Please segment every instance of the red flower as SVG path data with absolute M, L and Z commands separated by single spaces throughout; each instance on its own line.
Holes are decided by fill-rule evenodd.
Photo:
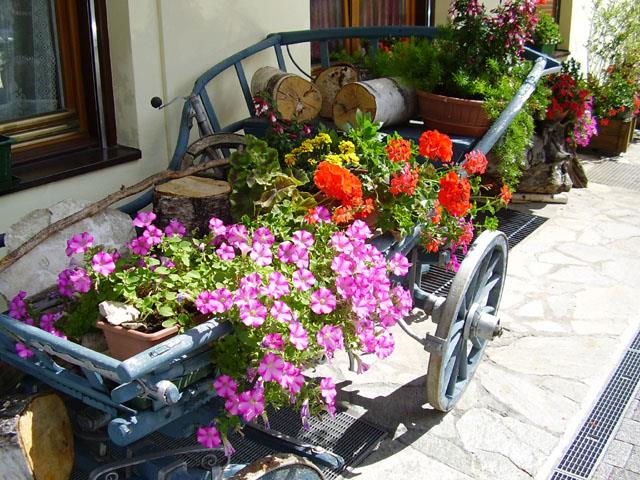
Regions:
M 444 244 L 443 240 L 433 239 L 427 243 L 425 247 L 427 251 L 427 252 L 434 253 L 438 252 L 440 246 Z
M 440 179 L 440 189 L 438 193 L 438 199 L 443 208 L 448 211 L 451 215 L 458 217 L 464 216 L 471 209 L 470 198 L 470 194 L 471 188 L 469 182 L 465 179 L 459 177 L 453 170 Z
M 463 163 L 463 167 L 469 175 L 477 174 L 481 174 L 485 172 L 488 164 L 488 160 L 482 151 L 474 150 L 465 155 L 465 162 Z
M 407 140 L 399 138 L 392 138 L 389 143 L 385 148 L 388 158 L 393 162 L 408 162 L 411 157 L 411 142 Z
M 452 141 L 446 134 L 441 134 L 436 130 L 423 132 L 419 140 L 419 151 L 421 155 L 432 160 L 439 160 L 445 163 L 450 162 L 453 154 Z
M 375 211 L 375 207 L 373 203 L 373 198 L 366 198 L 358 210 L 353 216 L 357 219 L 362 219 L 367 217 Z
M 390 193 L 395 196 L 404 193 L 410 196 L 412 196 L 417 185 L 419 177 L 419 169 L 417 168 L 413 170 L 410 169 L 408 164 L 405 164 L 400 174 L 394 174 L 390 182 Z
M 319 165 L 314 174 L 314 182 L 319 189 L 329 197 L 339 200 L 344 205 L 351 205 L 358 199 L 362 202 L 362 186 L 360 180 L 348 170 L 342 167 L 327 161 L 323 161 Z
M 434 213 L 432 217 L 431 216 L 431 221 L 433 224 L 437 224 L 441 222 L 442 208 L 437 200 L 434 205 Z
M 499 197 L 504 203 L 506 205 L 511 201 L 512 195 L 510 188 L 505 184 L 503 184 Z
M 608 118 L 605 118 L 601 119 L 600 122 L 599 122 L 601 126 L 607 126 L 609 124 L 610 120 Z

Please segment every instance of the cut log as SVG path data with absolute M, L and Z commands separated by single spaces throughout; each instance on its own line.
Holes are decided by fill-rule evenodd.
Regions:
M 407 121 L 415 115 L 417 100 L 415 89 L 407 86 L 392 78 L 375 79 L 346 84 L 341 88 L 336 97 L 333 107 L 333 122 L 340 128 L 344 128 L 347 123 L 354 126 L 356 110 L 359 110 L 364 113 L 369 113 L 373 121 L 382 123 L 386 126 L 399 124 Z
M 40 395 L 17 394 L 4 398 L 0 408 L 0 479 L 15 480 L 68 480 L 71 474 L 74 462 L 74 444 L 71 424 L 63 400 L 55 393 Z
M 353 66 L 349 64 L 341 64 L 339 65 L 333 65 L 322 70 L 317 76 L 314 82 L 321 92 L 322 98 L 322 106 L 320 112 L 320 116 L 326 118 L 332 118 L 333 114 L 333 105 L 337 94 L 344 85 L 358 81 L 360 76 L 358 70 Z
M 229 203 L 230 185 L 226 182 L 205 177 L 189 176 L 179 179 L 173 180 L 157 186 L 154 192 L 153 209 L 157 216 L 155 223 L 159 228 L 163 228 L 174 218 L 180 221 L 185 226 L 188 235 L 196 229 L 201 236 L 208 232 L 208 223 L 211 216 L 216 216 L 226 223 L 230 222 L 230 207 Z
M 256 71 L 251 80 L 251 93 L 255 96 L 263 92 L 267 93 L 274 102 L 274 106 L 284 119 L 302 122 L 308 121 L 317 117 L 320 111 L 322 103 L 322 97 L 319 88 L 311 82 L 295 74 L 287 73 L 272 67 L 266 66 Z

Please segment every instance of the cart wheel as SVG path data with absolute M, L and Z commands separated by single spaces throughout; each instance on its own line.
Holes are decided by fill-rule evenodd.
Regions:
M 435 336 L 445 340 L 441 352 L 431 354 L 427 374 L 427 400 L 434 408 L 446 412 L 452 409 L 460 398 L 473 375 L 481 359 L 488 341 L 501 334 L 501 329 L 497 315 L 503 289 L 506 273 L 508 250 L 507 237 L 501 232 L 484 231 L 474 242 L 453 280 L 446 300 L 442 308 Z
M 179 166 L 179 170 L 184 170 L 190 167 L 210 160 L 223 159 L 229 156 L 229 150 L 242 150 L 247 143 L 247 139 L 244 135 L 232 133 L 214 133 L 203 137 L 197 140 L 190 145 L 182 158 Z
M 325 476 L 321 472 L 314 464 L 303 458 L 293 455 L 276 454 L 261 458 L 244 468 L 233 476 L 231 480 L 325 480 Z

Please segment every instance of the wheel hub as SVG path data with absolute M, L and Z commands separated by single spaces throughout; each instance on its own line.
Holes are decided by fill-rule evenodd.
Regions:
M 483 307 L 476 303 L 474 303 L 469 310 L 465 322 L 468 327 L 468 333 L 470 337 L 481 338 L 490 341 L 501 335 L 503 330 L 498 317 L 488 312 L 488 310 L 494 310 L 490 307 Z

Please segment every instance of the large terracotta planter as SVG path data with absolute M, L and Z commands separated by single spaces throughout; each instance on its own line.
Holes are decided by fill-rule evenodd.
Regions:
M 596 151 L 604 155 L 611 156 L 615 156 L 627 151 L 628 146 L 633 137 L 636 123 L 636 117 L 625 119 L 612 119 L 608 124 L 604 126 L 600 124 L 598 127 L 599 132 L 597 136 L 592 137 L 587 149 Z
M 124 360 L 131 357 L 152 347 L 175 335 L 179 332 L 179 327 L 175 326 L 152 333 L 145 333 L 134 330 L 112 325 L 103 321 L 98 321 L 96 326 L 103 331 L 106 339 L 110 354 L 114 358 L 120 360 Z
M 434 129 L 446 134 L 477 137 L 481 136 L 490 128 L 491 122 L 484 109 L 484 101 L 472 100 L 444 96 L 417 90 L 419 112 L 427 128 Z

